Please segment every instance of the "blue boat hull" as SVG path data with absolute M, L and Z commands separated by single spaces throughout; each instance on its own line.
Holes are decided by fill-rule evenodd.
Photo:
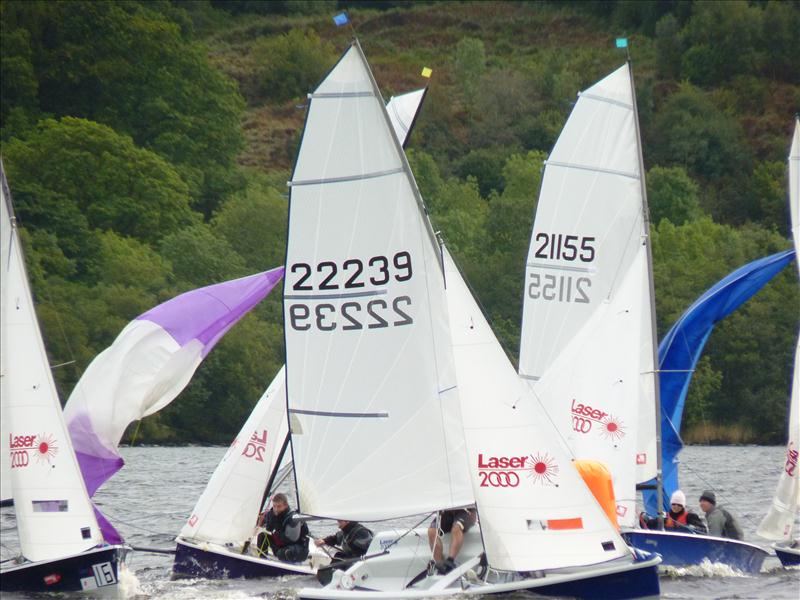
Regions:
M 530 591 L 547 596 L 571 597 L 589 600 L 600 599 L 614 600 L 635 598 L 656 597 L 660 596 L 660 587 L 658 575 L 658 563 L 643 568 L 560 584 L 536 588 Z
M 784 567 L 793 566 L 800 566 L 800 547 L 793 548 L 784 546 L 780 544 L 773 544 L 772 547 L 775 551 L 776 555 Z
M 746 542 L 709 536 L 653 530 L 632 530 L 623 532 L 623 536 L 629 545 L 648 552 L 655 552 L 661 555 L 664 566 L 684 567 L 701 564 L 706 559 L 712 563 L 720 563 L 725 564 L 744 573 L 753 574 L 759 573 L 765 558 L 769 555 L 763 548 Z
M 288 575 L 310 575 L 314 572 L 307 566 L 283 563 L 278 561 L 261 559 L 248 555 L 242 555 L 230 552 L 201 548 L 178 541 L 177 544 L 172 573 L 172 578 L 198 578 L 217 579 L 278 577 Z
M 4 592 L 16 591 L 37 592 L 68 592 L 102 590 L 117 586 L 119 579 L 119 568 L 129 549 L 124 546 L 109 546 L 95 549 L 68 557 L 51 560 L 25 563 L 4 568 L 0 573 L 0 589 Z

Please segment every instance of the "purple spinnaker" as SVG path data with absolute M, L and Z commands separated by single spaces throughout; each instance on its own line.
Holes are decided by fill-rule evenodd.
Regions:
M 196 339 L 205 346 L 201 356 L 205 357 L 223 335 L 246 313 L 265 297 L 283 275 L 284 268 L 280 267 L 275 269 L 254 275 L 201 288 L 187 292 L 150 310 L 139 316 L 136 320 L 148 320 L 159 325 L 171 335 L 179 345 L 183 346 L 191 340 Z
M 124 462 L 117 452 L 117 444 L 129 422 L 117 424 L 97 422 L 98 415 L 88 402 L 94 396 L 94 402 L 115 402 L 119 399 L 111 393 L 107 399 L 102 396 L 109 388 L 103 386 L 116 371 L 107 365 L 115 366 L 120 371 L 113 383 L 121 390 L 127 389 L 127 377 L 138 377 L 139 383 L 143 374 L 126 366 L 136 352 L 145 357 L 149 356 L 148 338 L 138 345 L 131 346 L 124 341 L 130 324 L 111 346 L 92 362 L 75 388 L 84 384 L 73 405 L 71 396 L 65 408 L 69 430 L 88 492 L 91 497 L 98 488 L 123 466 Z M 270 292 L 283 275 L 283 266 L 262 273 L 205 287 L 182 294 L 142 314 L 133 321 L 148 321 L 159 326 L 182 348 L 194 340 L 200 343 L 200 358 L 204 358 L 227 331 Z M 188 381 L 197 365 L 196 361 L 188 365 L 184 371 L 171 373 L 181 381 L 158 399 L 164 405 L 174 398 Z M 119 537 L 108 521 L 98 516 L 104 536 Z M 162 377 L 165 373 L 158 369 L 151 376 Z M 149 414 L 145 406 L 136 418 Z M 134 398 L 132 406 L 138 406 Z M 92 394 L 85 390 L 96 390 Z

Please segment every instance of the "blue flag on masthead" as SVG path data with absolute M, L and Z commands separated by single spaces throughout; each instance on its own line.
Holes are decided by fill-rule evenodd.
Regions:
M 342 26 L 348 23 L 349 21 L 348 17 L 346 12 L 342 12 L 332 17 L 334 24 L 338 27 Z
M 627 38 L 616 38 L 616 48 L 627 48 L 628 46 L 628 42 Z

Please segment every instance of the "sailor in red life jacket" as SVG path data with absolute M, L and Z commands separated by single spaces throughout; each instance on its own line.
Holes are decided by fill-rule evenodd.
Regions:
M 672 495 L 670 499 L 670 510 L 665 517 L 664 522 L 664 526 L 665 530 L 701 533 L 707 533 L 707 528 L 702 518 L 694 512 L 686 510 L 686 499 L 685 495 L 681 490 L 677 490 Z M 649 517 L 642 512 L 640 522 L 644 528 L 655 529 L 658 527 L 658 519 Z

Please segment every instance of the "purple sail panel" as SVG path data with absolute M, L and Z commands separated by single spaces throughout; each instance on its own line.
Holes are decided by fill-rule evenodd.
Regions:
M 122 544 L 124 540 L 121 535 L 95 505 L 92 504 L 97 521 L 101 532 L 106 543 L 111 544 Z
M 283 276 L 284 268 L 280 267 L 266 272 L 202 288 L 185 293 L 150 310 L 138 317 L 138 320 L 148 320 L 157 324 L 165 330 L 182 346 L 195 338 L 203 344 L 202 357 L 206 356 L 220 338 L 247 312 L 265 297 Z

